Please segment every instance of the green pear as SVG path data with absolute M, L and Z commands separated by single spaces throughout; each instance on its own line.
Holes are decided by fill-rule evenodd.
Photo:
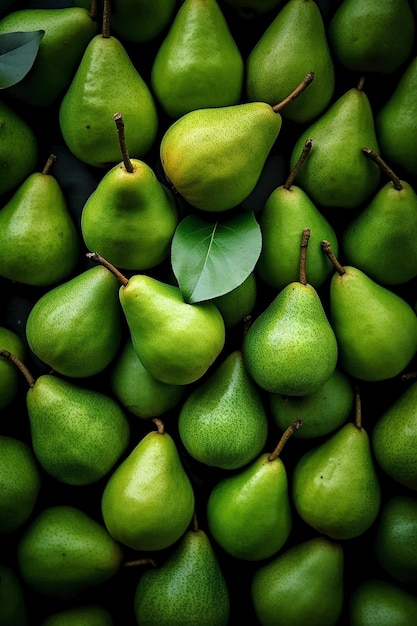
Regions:
M 306 623 L 306 615 L 311 626 L 334 626 L 341 615 L 344 601 L 344 553 L 342 545 L 325 537 L 315 537 L 293 545 L 256 569 L 253 575 L 251 587 L 251 595 L 256 615 L 261 626 L 301 626 Z
M 275 106 L 262 102 L 246 102 L 233 105 L 198 109 L 185 114 L 171 124 L 162 137 L 160 145 L 160 155 L 161 163 L 167 179 L 173 187 L 191 206 L 204 211 L 221 212 L 234 208 L 247 198 L 256 186 L 266 160 L 279 135 L 282 124 L 281 110 L 291 101 L 300 95 L 313 80 L 314 74 L 309 72 L 294 92 Z
M 256 273 L 253 270 L 242 283 L 230 291 L 220 296 L 213 298 L 213 301 L 219 310 L 223 318 L 226 330 L 234 328 L 253 312 L 257 303 L 258 290 Z
M 17 396 L 19 391 L 19 384 L 20 376 L 14 365 L 7 359 L 2 358 L 0 361 L 0 410 L 9 406 Z M 0 349 L 5 349 L 14 354 L 21 360 L 25 359 L 27 352 L 27 347 L 23 340 L 16 332 L 5 326 L 0 325 Z
M 417 581 L 417 548 L 416 544 L 417 538 L 417 501 L 413 495 L 395 494 L 388 497 L 383 506 L 376 527 L 373 542 L 373 548 L 376 559 L 386 572 L 400 585 L 414 585 Z
M 55 598 L 74 598 L 112 578 L 119 570 L 122 564 L 123 550 L 119 543 L 112 538 L 102 524 L 76 506 L 57 505 L 44 507 L 25 529 L 17 544 L 17 561 L 20 573 L 26 584 L 37 593 Z
M 187 530 L 164 562 L 155 568 L 146 570 L 141 576 L 137 585 L 134 598 L 134 611 L 137 623 L 146 626 L 157 626 L 164 624 L 183 626 L 193 626 L 198 623 L 204 626 L 227 626 L 230 612 L 230 604 L 229 591 L 221 567 L 210 539 L 206 532 L 194 524 L 193 528 Z
M 50 614 L 43 620 L 40 626 L 114 626 L 115 624 L 112 616 L 107 609 L 97 604 L 85 604 L 85 605 L 59 610 Z
M 325 383 L 336 367 L 338 355 L 338 348 L 336 338 L 328 319 L 319 295 L 315 288 L 307 282 L 306 269 L 306 260 L 307 246 L 310 234 L 309 229 L 305 228 L 301 240 L 301 252 L 299 256 L 299 280 L 290 283 L 280 291 L 260 313 L 249 327 L 245 340 L 244 357 L 249 374 L 262 389 L 274 393 L 299 396 L 307 395 L 315 392 Z
M 283 448 L 291 434 L 301 426 L 301 419 L 288 427 L 273 451 L 261 453 L 257 458 L 241 470 L 219 480 L 208 494 L 206 512 L 208 528 L 212 537 L 231 557 L 248 561 L 259 561 L 273 556 L 285 545 L 292 528 L 292 513 L 288 485 L 287 471 L 280 456 Z
M 349 209 L 355 208 L 367 200 L 378 187 L 381 175 L 380 168 L 371 160 L 364 155 L 362 149 L 365 145 L 379 154 L 373 112 L 369 100 L 364 90 L 364 81 L 360 80 L 357 86 L 349 89 L 331 103 L 329 107 L 303 130 L 294 144 L 290 159 L 290 168 L 294 166 L 307 139 L 312 139 L 313 147 L 309 156 L 297 175 L 298 184 L 316 204 L 326 207 Z
M 177 0 L 158 0 L 158 3 L 151 0 L 117 0 L 117 2 L 112 3 L 111 24 L 115 33 L 124 40 L 136 44 L 141 44 L 151 42 L 161 35 L 171 22 L 177 7 Z
M 145 369 L 133 346 L 131 338 L 128 336 L 118 356 L 110 367 L 110 383 L 112 392 L 123 406 L 132 414 L 143 419 L 158 417 L 177 407 L 185 392 L 185 386 L 164 383 L 157 380 Z
M 193 110 L 204 108 L 234 105 L 240 102 L 243 85 L 244 63 L 242 56 L 229 28 L 228 23 L 217 0 L 185 0 L 179 7 L 167 33 L 156 53 L 151 70 L 151 84 L 154 94 L 165 113 L 170 117 L 176 119 Z
M 94 191 L 89 195 L 81 213 L 81 227 L 84 243 L 90 251 L 98 250 L 110 262 L 120 268 L 137 271 L 153 268 L 169 257 L 171 240 L 178 222 L 178 212 L 173 194 L 167 187 L 160 183 L 151 167 L 142 160 L 129 158 L 128 147 L 125 140 L 124 123 L 121 114 L 115 114 L 115 118 L 123 161 L 109 170 L 100 180 Z
M 151 431 L 144 435 L 126 457 L 111 474 L 103 491 L 101 504 L 103 520 L 110 534 L 119 542 L 135 550 L 151 551 L 164 549 L 172 545 L 183 535 L 191 521 L 194 511 L 195 498 L 192 484 L 185 470 L 174 439 L 165 430 L 163 422 L 158 418 L 152 418 L 158 426 L 158 431 Z
M 344 0 L 337 8 L 329 22 L 328 31 L 328 36 L 332 52 L 336 60 L 346 69 L 354 72 L 369 73 L 392 74 L 407 60 L 413 48 L 415 29 L 415 19 L 413 11 L 408 0 L 380 0 L 376 3 L 371 0 Z
M 362 423 L 359 392 L 357 391 L 357 408 L 354 421 L 349 421 L 327 436 L 325 440 L 306 451 L 297 461 L 292 474 L 292 497 L 295 508 L 301 519 L 317 531 L 335 540 L 346 540 L 360 536 L 374 524 L 380 509 L 381 501 L 381 489 L 372 453 L 369 436 Z
M 414 120 L 417 113 L 417 104 L 414 96 L 417 85 L 417 56 L 414 55 L 401 74 L 393 90 L 376 115 L 375 124 L 378 141 L 382 151 L 386 158 L 400 167 L 410 174 L 417 175 L 417 130 Z
M 31 448 L 26 442 L 11 436 L 0 435 L 0 464 L 1 486 L 0 515 L 0 534 L 9 534 L 21 528 L 31 516 L 37 502 L 42 482 L 40 468 Z
M 0 180 L 0 193 L 1 195 L 14 190 L 33 172 L 36 166 L 38 157 L 38 141 L 34 131 L 31 126 L 24 117 L 5 102 L 0 99 L 0 124 L 2 131 L 0 135 L 0 161 L 1 169 L 3 174 Z
M 370 156 L 379 164 L 383 172 L 387 174 L 390 180 L 380 189 L 344 229 L 342 237 L 342 245 L 345 262 L 361 270 L 378 283 L 386 285 L 399 285 L 417 277 L 417 244 L 413 235 L 417 228 L 417 193 L 411 184 L 399 178 L 381 157 L 368 150 Z
M 127 141 L 132 158 L 141 158 L 149 151 L 155 140 L 158 128 L 158 118 L 155 101 L 149 87 L 136 68 L 125 47 L 118 38 L 110 34 L 108 21 L 110 11 L 106 9 L 103 13 L 102 32 L 92 38 L 86 48 L 72 80 L 61 101 L 59 109 L 59 125 L 63 139 L 69 150 L 84 163 L 97 168 L 106 168 L 120 162 L 120 149 L 114 129 L 113 115 L 117 112 L 121 112 L 125 121 Z M 111 0 L 105 0 L 105 5 L 109 4 Z
M 414 442 L 417 432 L 417 413 L 416 409 L 417 393 L 417 382 L 414 382 L 404 391 L 378 416 L 372 431 L 372 444 L 375 458 L 378 465 L 390 478 L 409 489 L 417 491 L 417 457 Z
M 16 32 L 44 31 L 37 55 L 31 69 L 21 81 L 7 89 L 7 93 L 13 97 L 32 107 L 49 107 L 56 103 L 68 87 L 75 71 L 89 42 L 97 33 L 97 22 L 86 8 L 68 6 L 63 8 L 25 8 L 6 14 L 0 21 L 0 34 Z
M 180 408 L 178 415 L 178 429 L 181 440 L 187 451 L 193 458 L 206 465 L 231 470 L 244 466 L 258 455 L 265 445 L 268 433 L 268 421 L 266 411 L 258 389 L 246 369 L 242 350 L 237 349 L 230 352 L 204 381 L 192 389 Z
M 29 616 L 26 595 L 21 581 L 17 571 L 8 565 L 0 564 L 0 626 L 29 626 Z
M 56 159 L 55 155 L 50 155 L 42 171 L 32 173 L 25 179 L 0 211 L 0 275 L 17 282 L 37 286 L 49 286 L 68 278 L 77 264 L 80 246 L 80 235 L 70 212 L 63 189 L 53 173 L 53 164 Z
M 294 431 L 294 437 L 302 439 L 310 439 L 326 435 L 334 431 L 347 421 L 354 404 L 354 392 L 351 379 L 337 366 L 328 379 L 317 391 L 305 396 L 292 396 L 271 393 L 268 397 L 270 415 L 274 422 L 282 432 L 299 417 L 303 423 L 303 428 Z
M 417 620 L 417 596 L 398 585 L 379 578 L 373 578 L 365 580 L 354 589 L 349 598 L 349 626 L 408 626 Z
M 315 205 L 303 189 L 294 184 L 298 171 L 303 165 L 312 147 L 312 140 L 307 140 L 297 162 L 284 183 L 273 190 L 270 194 L 261 210 L 258 218 L 262 235 L 262 248 L 256 266 L 256 273 L 266 284 L 278 291 L 282 289 L 289 283 L 297 280 L 299 272 L 299 247 L 300 233 L 305 227 L 309 227 L 311 232 L 308 251 L 308 271 L 309 283 L 317 289 L 326 281 L 332 270 L 332 266 L 328 259 L 322 256 L 321 242 L 324 238 L 329 240 L 336 254 L 338 249 L 338 239 L 332 226 L 322 213 Z
M 41 295 L 30 310 L 26 323 L 26 336 L 29 347 L 39 359 L 64 376 L 82 378 L 92 376 L 100 372 L 111 363 L 119 348 L 122 334 L 122 319 L 118 297 L 119 282 L 107 268 L 100 266 L 94 266 L 78 273 L 64 282 L 55 286 Z
M 333 97 L 335 86 L 335 71 L 328 44 L 324 21 L 318 4 L 313 0 L 289 0 L 269 23 L 246 59 L 246 96 L 249 101 L 262 101 L 272 105 L 281 100 L 296 87 L 308 71 L 314 71 L 315 80 L 307 91 L 283 109 L 282 116 L 298 123 L 307 123 L 319 115 L 326 109 Z
M 410 363 L 417 351 L 417 317 L 412 307 L 398 294 L 374 281 L 365 273 L 353 266 L 340 264 L 332 253 L 330 243 L 322 241 L 323 249 L 333 262 L 336 269 L 330 281 L 329 307 L 330 320 L 337 339 L 339 350 L 339 364 L 344 371 L 355 378 L 366 381 L 380 381 L 395 377 Z

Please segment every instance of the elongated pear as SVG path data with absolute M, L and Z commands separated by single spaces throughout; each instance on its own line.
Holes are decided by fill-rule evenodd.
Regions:
M 0 359 L 0 410 L 9 406 L 18 396 L 20 384 L 19 374 L 15 366 L 7 359 Z M 27 347 L 22 337 L 8 327 L 0 325 L 0 349 L 4 349 L 16 355 L 20 360 L 24 361 L 27 354 Z

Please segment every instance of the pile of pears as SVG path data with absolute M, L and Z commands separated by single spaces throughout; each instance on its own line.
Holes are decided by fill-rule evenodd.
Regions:
M 417 0 L 25 0 L 0 1 L 0 626 L 227 626 L 237 623 L 266 626 L 409 626 L 417 620 Z

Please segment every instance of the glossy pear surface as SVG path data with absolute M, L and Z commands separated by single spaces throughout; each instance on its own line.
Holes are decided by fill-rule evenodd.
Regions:
M 359 584 L 350 597 L 349 604 L 349 625 L 354 626 L 406 626 L 415 622 L 417 615 L 417 597 L 397 584 L 378 578 L 370 578 Z

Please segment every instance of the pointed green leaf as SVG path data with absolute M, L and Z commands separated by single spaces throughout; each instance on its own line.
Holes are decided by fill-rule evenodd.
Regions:
M 177 227 L 172 241 L 171 258 L 172 268 L 185 300 L 192 303 L 211 299 L 224 294 L 239 286 L 253 270 L 259 257 L 262 241 L 259 225 L 253 213 L 249 211 L 227 220 L 211 222 L 194 215 L 190 215 L 181 220 Z
M 46 31 L 40 30 L 38 31 L 5 33 L 0 35 L 0 89 L 4 89 L 13 85 L 21 81 L 31 68 L 35 60 L 38 53 L 40 43 Z

